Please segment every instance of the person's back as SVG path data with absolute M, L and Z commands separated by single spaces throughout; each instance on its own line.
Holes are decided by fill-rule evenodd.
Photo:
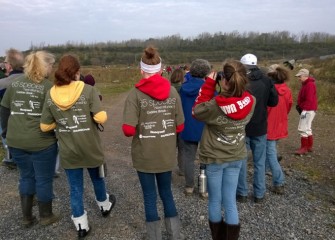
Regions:
M 95 200 L 103 217 L 107 217 L 115 205 L 116 199 L 114 195 L 107 193 L 104 177 L 100 175 L 99 170 L 104 163 L 104 155 L 98 130 L 96 124 L 103 124 L 107 119 L 107 113 L 102 108 L 98 94 L 93 87 L 80 81 L 80 65 L 78 59 L 71 55 L 64 55 L 60 60 L 58 68 L 55 73 L 55 84 L 47 94 L 41 119 L 41 130 L 47 132 L 55 129 L 60 147 L 60 157 L 61 165 L 65 170 L 70 188 L 71 218 L 76 228 L 78 234 L 78 238 L 84 238 L 90 231 L 90 227 L 88 223 L 87 212 L 84 208 L 83 198 L 84 168 L 88 171 L 94 190 L 95 196 Z
M 183 131 L 180 135 L 180 143 L 179 147 L 181 148 L 180 155 L 181 163 L 184 167 L 185 183 L 185 195 L 192 195 L 194 190 L 194 164 L 198 147 L 198 144 L 201 138 L 202 132 L 205 124 L 192 116 L 192 109 L 194 105 L 196 98 L 198 97 L 199 91 L 211 69 L 210 65 L 208 61 L 203 59 L 197 59 L 192 62 L 190 69 L 189 76 L 187 81 L 182 84 L 180 91 L 180 93 L 185 120 L 185 126 Z M 203 197 L 207 197 L 207 194 L 204 194 Z
M 208 204 L 208 208 L 209 224 L 213 239 L 219 239 L 223 236 L 227 239 L 238 239 L 240 230 L 240 224 L 236 202 L 236 188 L 242 163 L 247 158 L 247 153 L 245 139 L 245 126 L 252 116 L 255 105 L 255 99 L 246 89 L 247 80 L 245 67 L 239 61 L 227 61 L 223 67 L 223 71 L 220 77 L 215 78 L 215 73 L 211 72 L 202 87 L 193 109 L 194 117 L 206 123 L 202 136 L 200 144 L 200 162 L 206 166 L 207 183 L 209 199 Z M 215 96 L 216 84 L 218 84 L 221 90 L 217 96 Z
M 267 123 L 268 121 L 267 133 L 266 156 L 266 165 L 270 168 L 272 175 L 272 187 L 269 189 L 273 192 L 277 194 L 284 194 L 284 190 L 285 176 L 280 165 L 278 160 L 277 145 L 278 140 L 288 137 L 288 115 L 291 109 L 293 101 L 292 100 L 292 95 L 291 91 L 285 82 L 289 80 L 289 75 L 288 71 L 276 64 L 275 65 L 271 65 L 267 74 L 275 83 L 275 87 L 277 91 L 279 100 L 277 105 L 274 107 L 268 107 L 268 116 Z
M 1 122 L 3 129 L 3 136 L 5 137 L 14 161 L 20 170 L 19 187 L 23 217 L 23 226 L 29 227 L 36 223 L 36 219 L 32 214 L 32 203 L 35 194 L 37 196 L 40 219 L 39 224 L 44 225 L 48 225 L 58 221 L 60 217 L 52 212 L 53 188 L 53 179 L 57 153 L 58 149 L 54 132 L 43 133 L 40 128 L 40 120 L 46 93 L 51 88 L 52 84 L 46 79 L 51 72 L 53 64 L 55 60 L 53 55 L 44 51 L 38 51 L 30 53 L 26 58 L 24 68 L 24 75 L 21 76 L 10 85 L 6 91 L 1 103 Z
M 278 98 L 277 93 L 274 87 L 274 85 L 271 79 L 264 75 L 260 69 L 256 67 L 251 67 L 248 69 L 249 89 L 250 93 L 256 98 L 256 105 L 255 110 L 253 116 L 249 122 L 246 127 L 246 132 L 247 136 L 259 136 L 263 135 L 267 133 L 267 107 L 271 107 L 276 106 L 278 102 Z
M 133 166 L 136 170 L 142 188 L 147 232 L 147 239 L 162 239 L 161 224 L 157 206 L 157 189 L 162 200 L 164 211 L 164 221 L 169 239 L 182 239 L 182 235 L 180 232 L 181 225 L 173 197 L 171 187 L 172 171 L 176 165 L 175 157 L 176 151 L 177 134 L 184 129 L 184 117 L 181 106 L 180 98 L 175 88 L 171 87 L 169 81 L 161 76 L 162 70 L 161 59 L 157 50 L 154 47 L 150 46 L 144 50 L 140 64 L 142 77 L 129 94 L 125 102 L 122 129 L 126 137 L 133 137 L 131 149 Z
M 266 143 L 267 139 L 266 137 L 267 129 L 267 107 L 272 107 L 277 105 L 278 101 L 278 95 L 271 79 L 265 76 L 263 72 L 257 67 L 257 57 L 252 54 L 246 54 L 240 60 L 247 69 L 247 76 L 249 80 L 249 91 L 256 99 L 256 106 L 252 117 L 250 121 L 246 126 L 246 138 L 247 148 L 251 150 L 253 155 L 254 176 L 253 181 L 254 201 L 257 203 L 261 203 L 264 198 L 266 189 L 265 182 Z M 246 161 L 243 161 L 240 173 L 237 191 L 237 197 L 239 201 L 244 202 L 247 200 L 248 193 L 247 172 L 247 166 Z

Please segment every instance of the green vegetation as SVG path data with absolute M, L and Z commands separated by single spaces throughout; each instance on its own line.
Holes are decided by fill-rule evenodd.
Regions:
M 58 58 L 65 53 L 73 52 L 77 54 L 80 59 L 82 65 L 89 66 L 89 65 L 98 66 L 121 64 L 126 65 L 133 65 L 139 62 L 143 49 L 147 46 L 151 44 L 159 48 L 163 61 L 167 64 L 187 63 L 197 58 L 203 58 L 213 62 L 221 62 L 227 58 L 233 58 L 238 59 L 247 52 L 253 52 L 260 60 L 281 59 L 295 59 L 299 60 L 308 58 L 321 56 L 335 53 L 335 36 L 326 33 L 292 34 L 287 31 L 277 31 L 270 33 L 248 32 L 241 33 L 234 31 L 235 32 L 225 33 L 219 32 L 214 34 L 206 33 L 202 33 L 193 38 L 182 38 L 178 35 L 167 36 L 160 38 L 152 38 L 145 40 L 133 39 L 126 41 L 89 44 L 77 43 L 69 42 L 64 45 L 53 46 L 42 44 L 39 46 L 31 46 L 30 51 L 44 49 L 56 54 Z

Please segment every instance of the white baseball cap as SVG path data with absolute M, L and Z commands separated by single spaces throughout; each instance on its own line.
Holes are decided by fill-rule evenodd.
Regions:
M 255 55 L 248 53 L 250 54 L 246 54 L 241 58 L 240 62 L 245 65 L 257 65 L 257 57 Z

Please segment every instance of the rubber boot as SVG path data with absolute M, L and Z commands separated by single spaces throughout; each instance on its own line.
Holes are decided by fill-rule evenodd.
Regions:
M 23 226 L 27 228 L 32 226 L 33 224 L 37 222 L 37 221 L 36 217 L 32 215 L 32 211 L 34 195 L 22 195 L 20 196 L 21 200 L 21 205 L 23 217 Z
M 165 225 L 168 235 L 168 239 L 171 240 L 181 240 L 185 239 L 184 235 L 180 233 L 180 226 L 181 228 L 180 220 L 178 216 L 177 216 L 170 218 L 166 218 L 164 219 L 165 223 Z
M 87 213 L 85 210 L 84 213 L 82 216 L 78 217 L 74 218 L 76 217 L 71 216 L 72 221 L 73 221 L 75 226 L 78 233 L 78 238 L 81 239 L 85 238 L 89 233 L 90 231 L 89 225 L 88 224 Z
M 162 240 L 161 226 L 161 222 L 159 219 L 158 221 L 150 222 L 146 222 L 147 237 L 146 240 Z
M 61 218 L 58 214 L 54 214 L 52 210 L 52 201 L 48 202 L 38 202 L 39 208 L 40 221 L 39 222 L 40 224 L 46 226 L 54 223 L 59 221 Z
M 297 155 L 303 155 L 307 153 L 308 152 L 307 147 L 308 149 L 308 138 L 306 137 L 301 137 L 301 147 L 294 153 Z
M 308 137 L 308 144 L 307 148 L 308 152 L 313 152 L 313 136 L 311 135 L 309 136 Z
M 116 201 L 116 200 L 115 196 L 111 194 L 112 195 L 106 194 L 107 197 L 105 201 L 104 202 L 100 202 L 96 200 L 96 201 L 101 212 L 103 217 L 107 217 L 111 212 L 111 211 L 115 205 Z
M 212 239 L 215 240 L 224 240 L 224 235 L 222 221 L 216 223 L 214 222 L 209 221 L 210 230 L 211 230 Z
M 224 236 L 223 240 L 238 240 L 240 231 L 240 224 L 234 225 L 228 224 L 223 221 L 222 220 L 223 232 Z

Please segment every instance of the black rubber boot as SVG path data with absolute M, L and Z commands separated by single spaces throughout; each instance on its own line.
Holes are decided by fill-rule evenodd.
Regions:
M 216 223 L 209 221 L 210 230 L 211 230 L 212 239 L 215 240 L 224 240 L 224 236 L 223 227 L 222 221 Z
M 39 222 L 40 224 L 46 226 L 54 223 L 59 221 L 61 218 L 60 216 L 53 213 L 52 210 L 52 201 L 48 202 L 38 202 L 39 208 L 40 221 Z
M 222 224 L 223 226 L 224 236 L 223 240 L 238 240 L 240 231 L 240 224 L 234 225 L 228 224 L 223 221 Z
M 37 222 L 37 221 L 36 217 L 32 215 L 33 200 L 34 196 L 32 195 L 22 195 L 20 196 L 21 200 L 21 205 L 23 217 L 23 226 L 27 228 L 30 227 Z

